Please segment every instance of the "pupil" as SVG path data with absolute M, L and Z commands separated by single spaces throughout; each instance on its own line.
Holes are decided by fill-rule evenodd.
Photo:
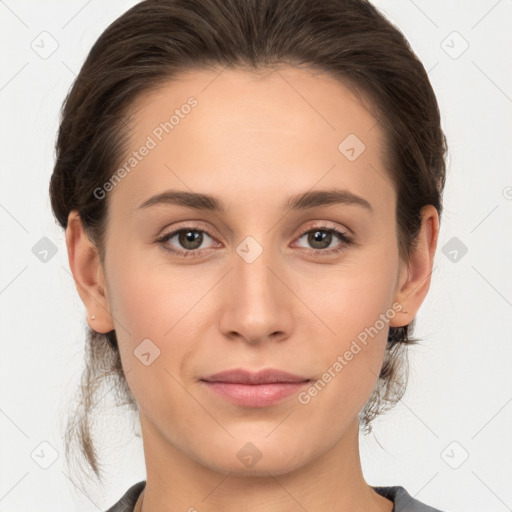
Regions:
M 316 243 L 320 242 L 321 246 L 316 248 L 324 248 L 329 246 L 330 242 L 330 238 L 331 234 L 326 232 L 320 231 L 314 231 L 313 233 L 312 231 L 313 238 L 312 242 Z
M 191 231 L 181 232 L 180 239 L 180 243 L 185 247 L 189 249 L 195 249 L 201 245 L 201 233 Z M 191 246 L 186 244 L 193 244 Z

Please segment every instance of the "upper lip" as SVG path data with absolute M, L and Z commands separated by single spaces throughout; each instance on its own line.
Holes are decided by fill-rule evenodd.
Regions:
M 221 382 L 247 384 L 258 384 L 281 383 L 292 383 L 308 381 L 309 379 L 276 369 L 264 369 L 256 372 L 244 369 L 232 369 L 220 372 L 201 379 L 201 380 L 209 382 Z

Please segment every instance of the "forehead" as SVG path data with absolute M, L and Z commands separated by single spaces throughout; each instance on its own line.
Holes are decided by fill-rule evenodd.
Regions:
M 138 205 L 146 198 L 167 188 L 210 193 L 242 205 L 250 201 L 257 201 L 277 190 L 285 191 L 287 196 L 314 188 L 348 188 L 353 192 L 373 199 L 373 203 L 390 201 L 394 194 L 382 159 L 385 149 L 382 129 L 369 109 L 351 89 L 330 75 L 308 69 L 283 67 L 256 73 L 238 69 L 190 70 L 161 85 L 158 89 L 142 95 L 133 105 L 130 121 L 129 149 L 122 163 L 128 171 L 111 193 L 111 200 Z

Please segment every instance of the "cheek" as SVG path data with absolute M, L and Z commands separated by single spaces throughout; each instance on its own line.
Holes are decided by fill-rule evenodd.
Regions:
M 191 373 L 187 365 L 199 347 L 196 341 L 202 337 L 200 331 L 204 323 L 213 323 L 204 307 L 213 299 L 207 293 L 214 288 L 219 278 L 215 273 L 205 273 L 199 281 L 198 270 L 192 266 L 179 268 L 170 265 L 160 258 L 156 264 L 149 258 L 135 254 L 123 256 L 121 265 L 111 265 L 108 275 L 109 297 L 123 365 L 127 380 L 138 403 L 145 408 L 150 406 L 145 402 L 157 402 L 164 388 L 173 396 L 180 396 L 180 388 L 173 376 L 179 381 L 183 380 L 184 372 Z M 207 318 L 202 324 L 198 318 Z M 155 396 L 154 390 L 161 390 Z
M 199 302 L 209 284 L 205 281 L 199 282 L 197 278 L 197 271 L 190 270 L 186 271 L 167 265 L 162 258 L 155 263 L 149 258 L 144 258 L 143 253 L 120 257 L 121 265 L 112 265 L 108 274 L 109 296 L 112 314 L 122 333 L 128 331 L 133 344 L 139 342 L 143 339 L 153 337 L 156 343 L 161 343 L 168 337 L 181 318 Z
M 332 337 L 337 339 L 338 348 L 342 348 L 349 341 L 359 337 L 364 341 L 365 335 L 370 329 L 373 334 L 369 339 L 376 340 L 386 339 L 387 329 L 389 325 L 390 315 L 395 315 L 391 307 L 395 291 L 395 284 L 397 272 L 397 262 L 392 258 L 381 257 L 379 253 L 371 258 L 365 254 L 355 263 L 351 262 L 350 266 L 339 269 L 322 279 L 321 284 L 314 293 L 308 292 L 308 300 L 315 300 L 314 308 L 319 311 L 332 332 Z M 387 316 L 385 323 L 379 320 Z M 378 330 L 376 334 L 374 327 Z
M 315 351 L 320 367 L 325 369 L 316 384 L 303 396 L 303 404 L 315 400 L 329 404 L 334 414 L 341 414 L 348 408 L 354 411 L 360 410 L 369 397 L 376 383 L 381 368 L 388 336 L 390 320 L 397 314 L 392 307 L 395 275 L 391 268 L 385 269 L 390 263 L 383 262 L 372 268 L 372 272 L 345 273 L 332 280 L 312 308 L 322 312 L 322 316 L 331 331 L 331 335 L 317 339 Z
M 164 271 L 163 267 L 148 267 L 147 262 L 143 263 L 132 260 L 125 260 L 122 266 L 111 272 L 109 281 L 112 291 L 109 295 L 123 368 L 128 384 L 141 410 L 157 412 L 162 410 L 162 403 L 166 404 L 165 410 L 179 410 L 183 391 L 178 382 L 182 380 L 180 373 L 180 364 L 185 360 L 190 349 L 189 340 L 183 331 L 188 321 L 188 313 L 201 296 L 200 291 L 190 287 L 185 287 L 179 278 L 170 279 L 170 270 Z

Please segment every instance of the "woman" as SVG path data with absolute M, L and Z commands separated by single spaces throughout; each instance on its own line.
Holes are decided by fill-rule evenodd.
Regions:
M 435 96 L 424 69 L 403 36 L 367 1 L 172 0 L 141 2 L 115 21 L 95 43 L 65 102 L 57 144 L 57 157 L 50 188 L 53 212 L 65 231 L 70 267 L 88 315 L 89 330 L 84 392 L 85 410 L 76 429 L 88 462 L 98 477 L 101 471 L 89 429 L 91 399 L 101 378 L 113 379 L 121 401 L 125 399 L 139 416 L 148 478 L 132 486 L 109 511 L 197 510 L 422 511 L 435 510 L 412 498 L 402 486 L 372 487 L 363 478 L 358 445 L 359 427 L 369 432 L 373 418 L 400 400 L 406 385 L 406 351 L 416 314 L 428 292 L 439 230 L 445 174 L 446 145 Z

